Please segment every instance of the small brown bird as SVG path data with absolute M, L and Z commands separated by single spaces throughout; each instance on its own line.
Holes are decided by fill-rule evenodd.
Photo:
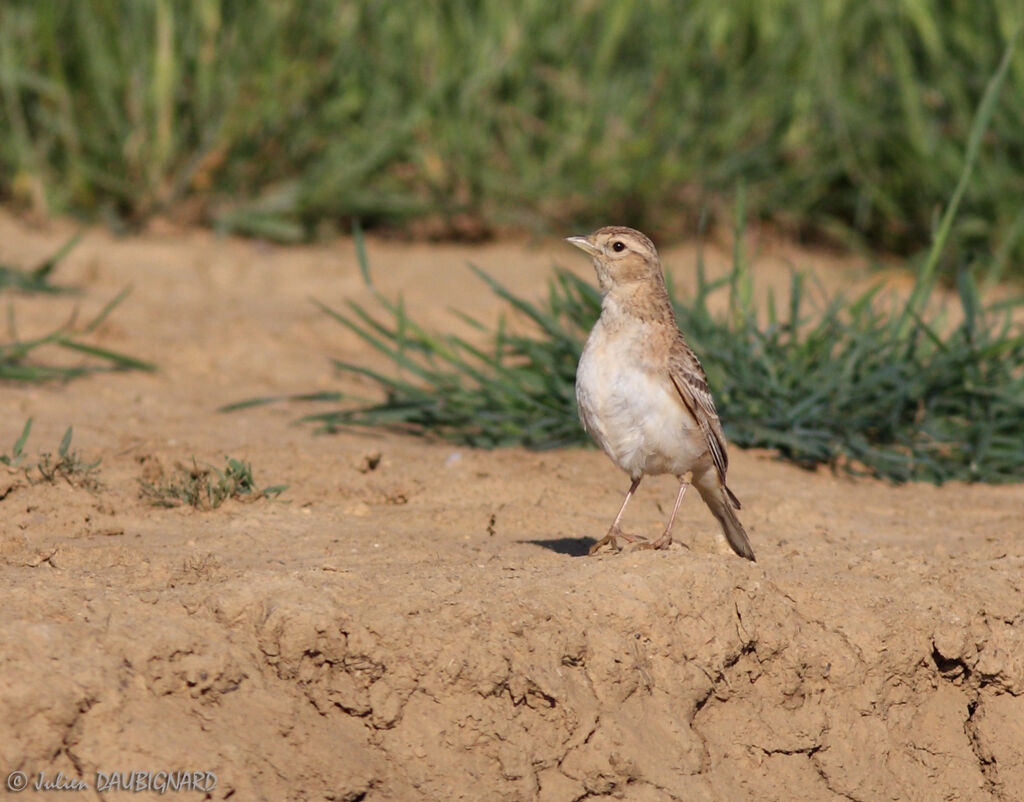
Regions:
M 741 505 L 725 483 L 728 463 L 725 439 L 702 366 L 678 329 L 656 249 L 648 236 L 628 227 L 608 226 L 586 236 L 570 237 L 566 240 L 592 256 L 603 297 L 601 314 L 586 342 L 576 373 L 576 394 L 582 425 L 609 457 L 632 478 L 632 484 L 606 536 L 590 549 L 591 554 L 607 543 L 614 548 L 618 537 L 632 543 L 646 538 L 623 533 L 619 527 L 624 510 L 644 475 L 671 473 L 679 478 L 680 488 L 664 534 L 646 548 L 664 549 L 672 543 L 672 525 L 688 485 L 687 474 L 720 524 L 727 542 L 737 554 L 754 562 L 755 558 L 747 536 L 734 511 Z

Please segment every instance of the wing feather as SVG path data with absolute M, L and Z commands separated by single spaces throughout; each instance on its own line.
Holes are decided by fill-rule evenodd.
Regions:
M 728 459 L 724 434 L 707 381 L 705 372 L 697 357 L 680 335 L 674 343 L 669 365 L 670 378 L 681 400 L 698 424 L 704 435 L 715 467 L 724 486 L 728 467 Z M 735 507 L 739 509 L 739 502 L 729 490 L 728 494 Z

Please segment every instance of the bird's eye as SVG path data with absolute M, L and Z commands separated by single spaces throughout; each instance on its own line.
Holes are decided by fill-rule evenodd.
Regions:
M 625 244 L 621 241 L 615 241 L 612 245 L 612 250 L 616 252 L 621 252 L 625 250 Z

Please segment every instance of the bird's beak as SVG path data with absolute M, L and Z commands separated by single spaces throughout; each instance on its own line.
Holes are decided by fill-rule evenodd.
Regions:
M 572 244 L 592 256 L 597 256 L 601 254 L 601 250 L 591 243 L 588 237 L 582 236 L 574 236 L 566 238 L 566 241 Z

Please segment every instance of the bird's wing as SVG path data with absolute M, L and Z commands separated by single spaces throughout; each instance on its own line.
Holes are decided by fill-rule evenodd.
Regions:
M 669 362 L 669 372 L 671 380 L 681 400 L 700 427 L 704 435 L 715 466 L 724 486 L 728 463 L 724 433 L 707 382 L 706 375 L 697 357 L 680 335 L 673 346 Z

